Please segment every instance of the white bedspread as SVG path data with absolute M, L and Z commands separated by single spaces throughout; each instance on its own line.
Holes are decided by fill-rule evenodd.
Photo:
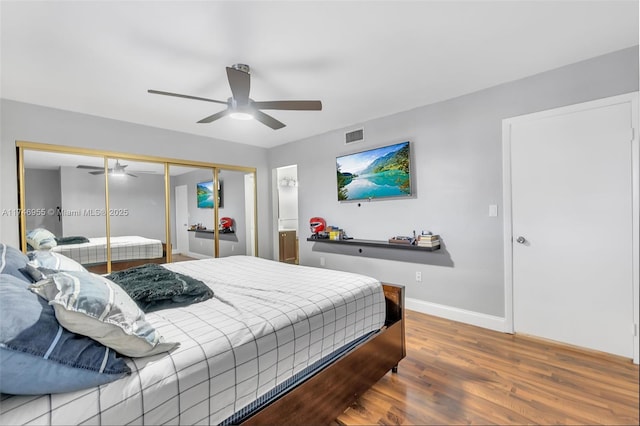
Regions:
M 151 239 L 139 236 L 115 236 L 110 238 L 111 252 L 111 261 L 150 259 L 159 258 L 163 256 L 162 241 L 155 239 Z M 52 248 L 51 250 L 59 253 L 71 258 L 84 265 L 107 262 L 106 237 L 91 237 L 88 243 L 61 245 Z
M 215 291 L 214 298 L 188 307 L 164 310 L 148 314 L 148 318 L 169 341 L 180 341 L 180 347 L 172 353 L 130 360 L 129 364 L 134 372 L 131 376 L 97 388 L 65 394 L 30 397 L 2 396 L 0 424 L 197 424 L 218 424 L 278 384 L 309 365 L 355 339 L 380 328 L 384 324 L 385 304 L 381 285 L 376 279 L 356 274 L 287 264 L 246 256 L 235 256 L 226 258 L 191 261 L 166 265 L 169 269 L 201 279 Z

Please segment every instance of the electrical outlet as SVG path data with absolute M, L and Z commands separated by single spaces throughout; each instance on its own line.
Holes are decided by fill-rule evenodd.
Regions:
M 416 283 L 417 282 L 422 282 L 422 276 L 420 271 L 416 271 L 415 276 Z
M 324 257 L 320 257 L 320 266 L 324 267 L 325 265 L 325 259 Z

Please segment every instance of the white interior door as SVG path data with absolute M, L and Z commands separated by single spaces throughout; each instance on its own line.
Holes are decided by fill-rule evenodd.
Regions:
M 187 185 L 178 185 L 175 189 L 176 220 L 176 248 L 178 252 L 184 255 L 189 254 L 189 247 L 188 224 L 189 219 L 188 208 L 188 189 Z
M 637 244 L 637 205 L 637 152 L 633 146 L 632 103 L 626 102 L 608 104 L 600 105 L 586 104 L 513 119 L 509 122 L 510 156 L 513 325 L 515 331 L 637 359 L 634 349 L 634 300 L 637 290 Z

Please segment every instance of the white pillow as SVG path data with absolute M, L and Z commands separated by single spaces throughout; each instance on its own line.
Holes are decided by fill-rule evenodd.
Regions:
M 37 228 L 28 232 L 26 236 L 27 242 L 29 244 L 36 250 L 43 249 L 49 249 L 57 246 L 55 235 L 49 231 L 43 228 Z
M 54 270 L 67 271 L 81 271 L 86 272 L 87 270 L 78 262 L 62 254 L 55 252 L 42 250 L 38 250 L 27 253 L 30 260 L 29 264 L 37 268 L 40 267 Z
M 108 279 L 89 272 L 71 271 L 51 274 L 45 279 L 30 286 L 31 290 L 49 301 L 54 308 L 56 317 L 61 325 L 70 331 L 90 337 L 124 355 L 132 357 L 148 356 L 173 349 L 179 343 L 167 343 L 151 324 L 146 321 L 144 314 L 122 288 Z

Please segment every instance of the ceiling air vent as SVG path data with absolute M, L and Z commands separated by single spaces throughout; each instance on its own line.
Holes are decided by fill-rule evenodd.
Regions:
M 345 133 L 345 144 L 348 144 L 358 142 L 364 140 L 363 133 L 363 128 Z

